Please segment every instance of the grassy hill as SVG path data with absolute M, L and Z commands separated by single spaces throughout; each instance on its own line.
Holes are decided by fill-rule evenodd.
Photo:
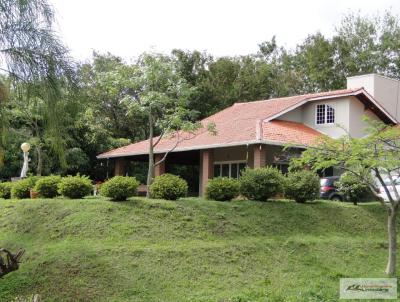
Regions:
M 114 203 L 97 197 L 81 200 L 44 200 L 0 201 L 0 245 L 12 249 L 25 248 L 26 252 L 20 269 L 0 280 L 0 301 L 9 301 L 15 297 L 38 293 L 47 301 L 225 301 L 338 301 L 339 278 L 344 277 L 382 277 L 386 259 L 385 212 L 378 203 L 362 204 L 357 207 L 346 203 L 320 202 L 309 204 L 298 204 L 287 201 L 260 202 L 238 201 L 227 203 L 209 201 L 198 199 L 186 199 L 175 202 L 146 200 L 137 198 L 121 203 Z

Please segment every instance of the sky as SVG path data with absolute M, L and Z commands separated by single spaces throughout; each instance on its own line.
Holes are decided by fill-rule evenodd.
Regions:
M 79 60 L 85 61 L 91 58 L 93 50 L 103 53 L 108 52 L 122 57 L 127 60 L 134 58 L 144 51 L 157 51 L 168 53 L 175 48 L 205 51 L 216 56 L 230 56 L 254 53 L 258 50 L 258 44 L 275 36 L 279 45 L 292 49 L 309 34 L 319 31 L 329 37 L 344 15 L 353 12 L 371 16 L 388 10 L 400 16 L 400 0 L 336 0 L 332 1 L 320 0 L 273 0 L 139 0 L 48 0 L 55 7 L 59 33 L 65 44 L 70 48 L 72 56 Z

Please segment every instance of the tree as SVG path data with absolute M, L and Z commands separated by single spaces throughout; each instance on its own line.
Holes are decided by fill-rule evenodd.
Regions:
M 396 222 L 400 203 L 400 198 L 393 179 L 394 175 L 400 175 L 400 129 L 396 126 L 389 126 L 379 122 L 368 121 L 370 125 L 367 130 L 368 136 L 361 138 L 353 138 L 348 135 L 342 137 L 338 139 L 334 139 L 327 137 L 323 137 L 316 146 L 309 148 L 303 152 L 301 157 L 292 160 L 292 168 L 297 168 L 306 166 L 310 167 L 315 171 L 319 171 L 331 167 L 336 167 L 355 177 L 361 183 L 368 187 L 372 193 L 380 200 L 383 207 L 387 210 L 388 216 L 387 222 L 389 247 L 388 248 L 388 260 L 385 272 L 392 277 L 396 272 L 397 236 Z M 384 189 L 389 199 L 389 203 L 383 202 L 377 193 L 374 179 L 370 175 L 374 175 L 379 183 Z
M 70 61 L 67 55 L 68 51 L 61 43 L 53 30 L 54 14 L 46 0 L 28 0 L 24 1 L 14 0 L 0 0 L 0 68 L 8 77 L 16 89 L 21 88 L 21 94 L 34 93 L 44 99 L 50 105 L 46 108 L 50 111 L 54 108 L 51 104 L 55 103 L 60 96 L 60 78 L 68 79 L 72 72 Z M 0 249 L 6 256 L 6 261 L 0 256 L 0 277 L 19 268 L 17 267 L 23 252 L 19 252 L 14 255 L 5 249 Z M 48 122 L 49 128 L 53 133 L 57 132 L 58 116 L 51 114 Z M 0 86 L 1 94 L 0 105 L 4 104 L 6 99 L 4 91 L 4 81 Z M 7 126 L 3 121 L 0 125 L 1 135 L 6 131 Z M 0 142 L 0 155 L 4 154 L 4 138 Z M 2 105 L 0 111 L 4 110 Z M 56 142 L 58 137 L 54 136 Z M 1 113 L 2 118 L 5 113 Z
M 47 116 L 46 127 L 48 134 L 52 136 L 53 148 L 61 155 L 64 148 L 59 132 L 62 122 L 57 114 L 55 103 L 60 100 L 63 84 L 72 83 L 74 72 L 73 65 L 68 55 L 68 51 L 59 40 L 53 28 L 54 18 L 52 7 L 44 0 L 29 0 L 25 1 L 13 0 L 0 0 L 0 69 L 11 82 L 14 93 L 25 97 L 30 96 L 40 97 L 46 104 Z M 3 123 L 0 130 L 3 134 L 7 129 L 7 124 Z M 3 98 L 0 105 L 5 104 L 6 98 Z M 0 150 L 4 147 L 0 141 Z M 0 106 L 1 112 L 4 106 Z M 5 86 L 0 84 L 0 88 Z
M 130 93 L 129 84 L 130 78 L 135 76 L 136 65 L 128 65 L 120 58 L 109 54 L 101 54 L 94 52 L 92 63 L 87 63 L 80 66 L 78 72 L 81 88 L 79 92 L 79 97 L 83 106 L 80 118 L 85 119 L 85 115 L 92 113 L 99 117 L 99 123 L 103 129 L 109 133 L 109 135 L 115 138 L 128 138 L 132 140 L 139 140 L 144 139 L 147 135 L 147 127 L 144 126 L 145 122 L 145 117 L 136 114 L 127 118 L 128 105 L 120 100 Z
M 153 183 L 155 166 L 161 164 L 166 158 L 168 153 L 173 151 L 179 144 L 183 140 L 190 139 L 196 130 L 201 127 L 200 123 L 194 122 L 194 112 L 188 108 L 187 104 L 191 97 L 193 90 L 180 75 L 174 62 L 169 57 L 159 54 L 149 54 L 145 53 L 139 59 L 135 70 L 130 82 L 125 84 L 130 91 L 129 95 L 124 98 L 124 102 L 130 104 L 130 112 L 144 114 L 147 118 L 149 153 L 149 162 L 147 180 L 148 187 Z M 171 139 L 175 139 L 174 146 L 167 151 L 161 160 L 154 162 L 154 149 L 162 139 L 168 136 Z M 156 132 L 160 135 L 156 138 Z M 149 189 L 146 196 L 149 197 Z
M 324 37 L 321 33 L 316 33 L 318 34 L 311 35 L 306 38 L 304 42 L 297 47 L 294 60 L 295 67 L 301 78 L 302 88 L 302 92 L 305 93 L 322 91 L 326 91 L 332 89 L 340 89 L 342 86 L 342 82 L 337 80 L 337 75 L 334 68 L 334 54 L 335 50 L 330 41 Z

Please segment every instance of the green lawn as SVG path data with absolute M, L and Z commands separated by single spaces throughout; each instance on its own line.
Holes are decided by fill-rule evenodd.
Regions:
M 147 200 L 140 198 L 118 203 L 99 198 L 90 198 L 82 200 L 24 200 L 0 201 L 0 245 L 13 250 L 24 247 L 27 251 L 20 269 L 0 280 L 0 301 L 9 301 L 15 297 L 38 293 L 47 301 L 233 301 L 337 301 L 340 277 L 382 277 L 386 259 L 385 212 L 378 203 L 361 204 L 357 207 L 347 203 L 323 202 L 302 204 L 286 201 L 259 202 L 239 201 L 226 203 L 194 199 L 185 199 L 175 202 Z

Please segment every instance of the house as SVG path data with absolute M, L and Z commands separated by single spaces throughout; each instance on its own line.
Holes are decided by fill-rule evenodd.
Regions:
M 363 116 L 395 125 L 400 118 L 400 110 L 398 106 L 400 99 L 400 81 L 373 74 L 347 78 L 347 89 L 243 103 L 237 103 L 201 121 L 204 126 L 195 135 L 183 133 L 184 140 L 181 140 L 175 149 L 167 155 L 166 161 L 156 167 L 156 176 L 172 170 L 174 165 L 191 166 L 189 177 L 192 190 L 203 196 L 208 179 L 218 176 L 239 177 L 240 171 L 247 166 L 254 168 L 273 165 L 285 172 L 290 157 L 298 154 L 323 134 L 335 138 L 347 133 L 355 137 L 365 136 Z M 148 157 L 148 141 L 145 140 L 98 155 L 98 159 L 106 159 L 113 162 L 115 175 L 135 174 L 127 169 L 132 162 L 146 162 Z M 162 158 L 176 143 L 177 137 L 165 137 L 155 148 L 155 160 Z M 210 122 L 214 122 L 218 134 L 214 135 L 206 130 L 206 125 Z M 283 148 L 289 144 L 293 146 L 288 153 Z M 332 175 L 338 172 L 333 170 L 325 172 Z

